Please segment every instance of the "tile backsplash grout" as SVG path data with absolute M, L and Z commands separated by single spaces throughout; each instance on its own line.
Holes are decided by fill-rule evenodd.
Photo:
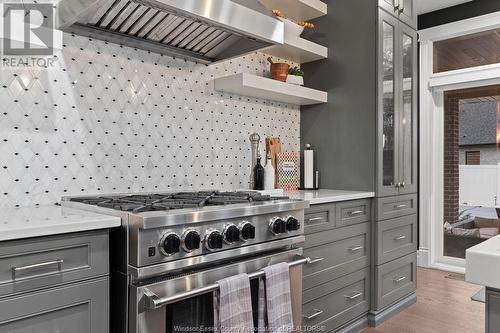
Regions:
M 61 196 L 121 192 L 165 191 L 181 189 L 219 188 L 228 189 L 247 188 L 251 161 L 249 135 L 257 131 L 263 140 L 261 148 L 265 146 L 265 136 L 280 136 L 284 150 L 298 150 L 300 145 L 300 112 L 298 106 L 217 92 L 212 89 L 211 80 L 215 77 L 241 72 L 267 75 L 268 67 L 265 54 L 257 53 L 209 66 L 78 36 L 64 34 L 65 44 L 53 68 L 45 70 L 0 70 L 0 103 L 3 107 L 0 116 L 0 206 L 25 206 L 57 203 Z

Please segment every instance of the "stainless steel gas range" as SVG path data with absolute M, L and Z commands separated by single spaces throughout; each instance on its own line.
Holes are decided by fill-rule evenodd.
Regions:
M 301 244 L 304 240 L 304 209 L 308 207 L 308 202 L 280 197 L 272 197 L 253 192 L 228 192 L 207 191 L 199 192 L 109 195 L 90 197 L 63 197 L 62 205 L 122 217 L 122 228 L 110 232 L 111 272 L 111 332 L 147 333 L 196 332 L 211 330 L 213 323 L 213 304 L 212 293 L 217 287 L 216 280 L 242 273 L 248 273 L 252 279 L 252 292 L 256 300 L 257 286 L 256 278 L 262 274 L 261 269 L 268 265 L 286 261 L 290 266 L 293 311 L 295 324 L 300 325 L 301 315 L 302 265 L 308 260 L 302 257 Z

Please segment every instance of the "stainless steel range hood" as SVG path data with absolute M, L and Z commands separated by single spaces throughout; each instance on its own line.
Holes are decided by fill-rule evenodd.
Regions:
M 185 58 L 205 63 L 209 63 L 235 57 L 276 44 L 282 44 L 284 31 L 283 23 L 264 12 L 258 0 L 90 0 L 61 0 L 58 4 L 58 26 L 61 30 L 124 45 Z

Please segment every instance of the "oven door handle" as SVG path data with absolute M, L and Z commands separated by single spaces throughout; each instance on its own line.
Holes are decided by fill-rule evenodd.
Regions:
M 219 287 L 218 283 L 214 283 L 203 287 L 176 294 L 172 296 L 164 297 L 160 297 L 146 287 L 143 289 L 144 297 L 144 306 L 148 309 L 157 309 L 164 306 L 191 298 L 210 292 L 216 291 Z M 311 258 L 300 257 L 300 259 L 295 260 L 288 263 L 289 267 L 292 267 L 306 264 Z M 264 270 L 260 270 L 249 274 L 248 273 L 249 279 L 257 278 L 265 275 Z

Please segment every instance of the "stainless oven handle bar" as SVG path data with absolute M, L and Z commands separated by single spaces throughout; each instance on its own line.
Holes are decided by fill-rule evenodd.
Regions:
M 186 292 L 177 294 L 173 296 L 160 298 L 155 293 L 148 289 L 144 287 L 144 296 L 145 294 L 144 303 L 145 307 L 149 309 L 156 309 L 166 305 L 178 302 L 201 295 L 210 292 L 216 291 L 220 286 L 216 283 L 200 288 L 194 289 Z M 312 259 L 302 257 L 302 258 L 288 263 L 289 267 L 299 266 L 308 263 Z M 250 280 L 252 279 L 264 276 L 265 274 L 263 270 L 259 270 L 259 271 L 248 274 Z

